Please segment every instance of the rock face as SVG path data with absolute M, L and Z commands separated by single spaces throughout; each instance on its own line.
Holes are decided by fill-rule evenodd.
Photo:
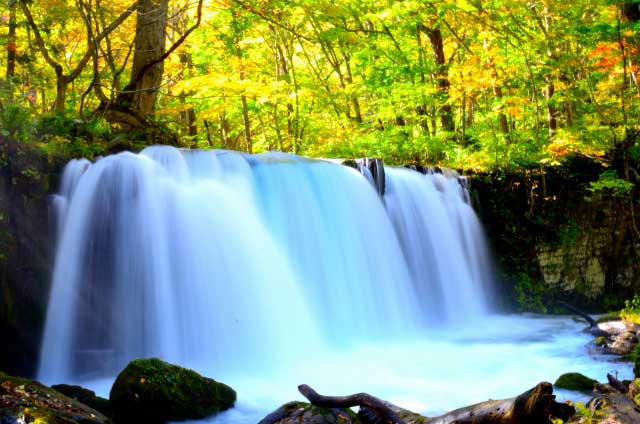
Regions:
M 640 212 L 638 205 L 632 212 L 628 197 L 620 196 L 608 189 L 593 191 L 591 186 L 606 169 L 599 163 L 589 158 L 577 155 L 567 158 L 562 166 L 538 166 L 516 172 L 498 171 L 487 174 L 469 175 L 472 198 L 485 227 L 502 274 L 499 279 L 504 284 L 499 293 L 507 293 L 503 301 L 507 305 L 517 304 L 520 309 L 546 312 L 552 310 L 563 312 L 555 303 L 559 299 L 588 310 L 609 310 L 622 307 L 624 301 L 640 290 L 640 267 L 633 254 L 633 211 L 637 217 Z M 633 194 L 636 199 L 640 194 L 637 189 Z
M 234 406 L 236 398 L 236 392 L 228 386 L 209 378 L 204 377 L 193 371 L 152 358 L 134 360 L 119 374 L 110 392 L 110 400 L 117 423 L 163 423 L 169 421 L 178 421 L 203 418 Z
M 112 416 L 112 412 L 109 400 L 98 396 L 91 390 L 75 385 L 60 384 L 51 386 L 51 388 L 92 408 L 100 412 L 106 416 Z
M 0 351 L 0 369 L 17 375 L 34 375 L 48 296 L 53 239 L 48 220 L 48 195 L 55 189 L 58 177 L 67 159 L 49 158 L 34 148 L 21 145 L 17 151 L 7 159 L 3 154 L 3 147 L 7 143 L 0 134 L 0 202 L 0 294 L 0 337 L 6 341 Z
M 79 402 L 35 381 L 24 378 L 14 377 L 0 372 L 0 423 L 36 423 L 59 424 L 111 424 L 111 420 L 99 412 Z
M 558 378 L 554 384 L 556 387 L 568 390 L 581 391 L 592 391 L 597 383 L 597 381 L 583 375 L 579 373 L 567 373 L 562 375 Z

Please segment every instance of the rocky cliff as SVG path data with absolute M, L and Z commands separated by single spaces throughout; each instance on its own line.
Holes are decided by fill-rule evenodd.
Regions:
M 604 310 L 620 306 L 624 300 L 637 292 L 640 287 L 639 260 L 634 251 L 640 241 L 637 233 L 638 191 L 612 176 L 613 172 L 589 158 L 577 156 L 568 160 L 563 166 L 532 169 L 510 173 L 500 172 L 472 175 L 472 197 L 491 241 L 499 271 L 504 303 L 524 310 L 557 311 L 556 300 L 564 300 L 595 310 Z M 601 178 L 603 174 L 610 177 L 606 181 Z

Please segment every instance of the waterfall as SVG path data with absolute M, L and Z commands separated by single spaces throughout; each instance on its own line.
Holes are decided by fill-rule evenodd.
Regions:
M 276 153 L 248 155 L 225 151 L 182 151 L 168 146 L 153 146 L 137 154 L 123 153 L 102 158 L 93 163 L 83 160 L 68 163 L 59 193 L 54 196 L 58 237 L 52 285 L 39 364 L 39 377 L 48 383 L 114 375 L 134 357 L 157 356 L 172 362 L 212 370 L 252 372 L 298 360 L 311 352 L 360 342 L 410 338 L 434 326 L 458 324 L 488 313 L 491 276 L 482 229 L 468 201 L 468 194 L 455 175 L 425 175 L 414 171 L 385 167 L 386 183 L 384 197 L 357 170 L 329 162 Z
M 489 312 L 487 295 L 491 290 L 491 270 L 482 228 L 470 204 L 467 188 L 459 182 L 456 174 L 446 176 L 440 173 L 423 174 L 407 169 L 386 167 L 385 172 L 387 182 L 384 201 L 401 244 L 418 298 L 423 300 L 423 313 L 432 321 L 448 323 L 463 323 Z

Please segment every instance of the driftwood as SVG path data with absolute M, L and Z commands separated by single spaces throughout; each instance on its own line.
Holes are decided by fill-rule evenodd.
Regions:
M 568 404 L 556 402 L 551 383 L 543 382 L 514 398 L 499 400 L 491 400 L 459 409 L 429 420 L 429 424 L 536 424 L 551 423 L 551 417 L 566 420 L 575 414 L 575 409 Z
M 373 411 L 386 422 L 393 424 L 405 424 L 405 422 L 391 409 L 387 403 L 377 398 L 366 393 L 360 393 L 347 396 L 324 396 L 319 394 L 307 384 L 298 385 L 299 392 L 308 399 L 311 404 L 318 407 L 331 408 L 348 408 L 356 406 L 365 407 Z
M 551 423 L 551 418 L 559 418 L 565 421 L 575 414 L 575 409 L 570 405 L 556 402 L 551 383 L 544 382 L 514 398 L 499 400 L 489 400 L 481 403 L 451 411 L 441 416 L 428 419 L 428 424 L 542 424 Z M 356 406 L 360 406 L 360 411 L 358 415 L 364 424 L 395 424 L 404 423 L 408 424 L 425 422 L 426 418 L 402 409 L 364 393 L 343 397 L 323 396 L 318 394 L 307 385 L 301 385 L 298 390 L 315 406 L 334 408 L 338 407 L 342 408 Z
M 590 327 L 591 328 L 595 327 L 597 324 L 595 320 L 590 316 L 586 313 L 582 311 L 574 306 L 567 303 L 563 301 L 559 301 L 558 304 L 568 310 L 583 318 L 589 323 Z
M 607 378 L 610 386 L 611 386 L 619 392 L 623 394 L 627 394 L 629 390 L 629 385 L 619 380 L 611 374 L 607 374 Z

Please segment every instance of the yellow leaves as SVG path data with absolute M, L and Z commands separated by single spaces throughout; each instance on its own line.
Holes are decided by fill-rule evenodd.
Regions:
M 249 38 L 241 40 L 238 44 L 242 47 L 242 46 L 246 46 L 246 45 L 263 43 L 265 41 L 263 37 L 261 35 L 260 37 L 254 38 Z
M 506 98 L 504 102 L 505 106 L 505 111 L 511 116 L 515 118 L 519 118 L 524 115 L 523 106 L 528 105 L 530 101 L 528 97 L 513 96 Z
M 558 159 L 572 152 L 579 152 L 586 155 L 594 157 L 602 157 L 605 155 L 605 151 L 599 146 L 592 145 L 589 141 L 583 138 L 581 133 L 563 129 L 559 129 L 556 136 L 547 147 L 547 151 L 551 156 L 553 165 L 553 159 Z

